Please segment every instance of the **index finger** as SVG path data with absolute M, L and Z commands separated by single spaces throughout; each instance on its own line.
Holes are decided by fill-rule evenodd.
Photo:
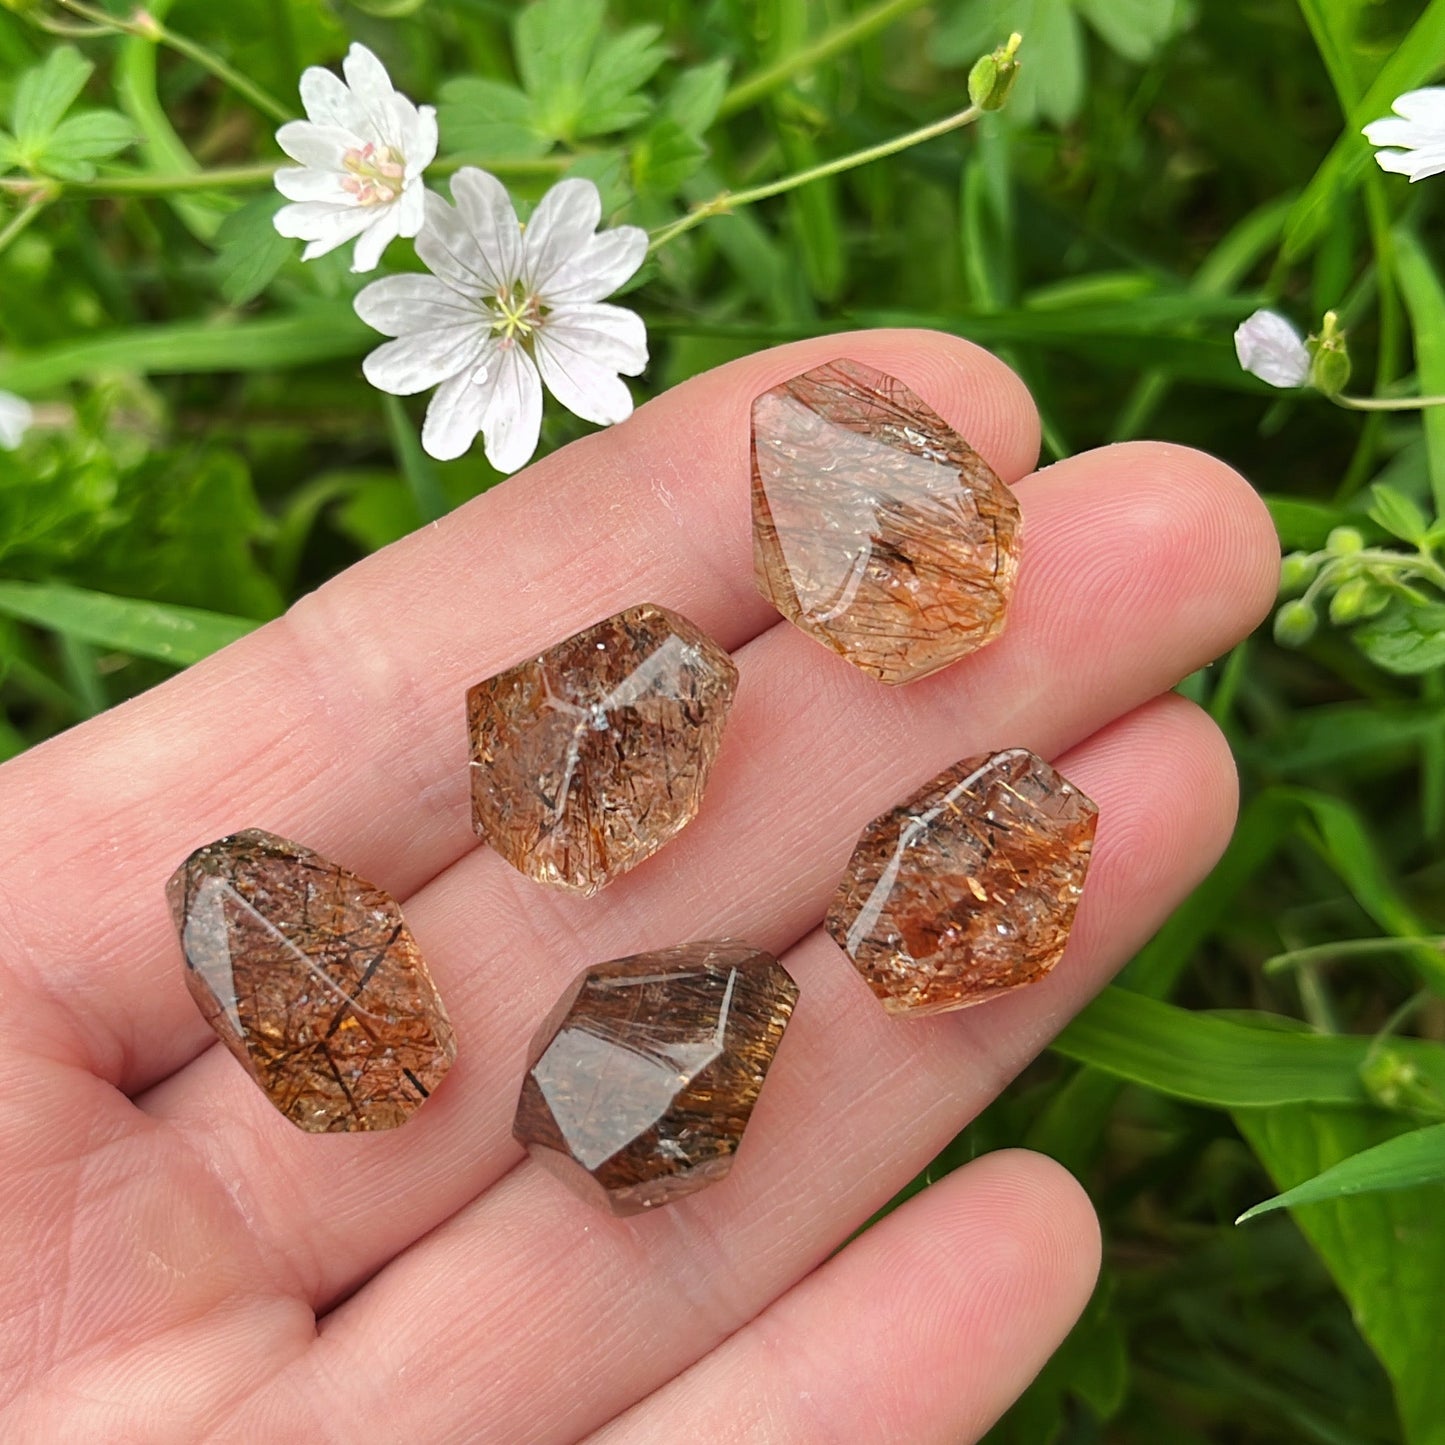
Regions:
M 798 373 L 844 354 L 899 377 L 958 430 L 1007 482 L 1023 476 L 1038 454 L 1038 418 L 1022 382 L 995 357 L 960 339 L 922 331 L 882 331 L 813 339 L 758 354 L 691 380 L 643 407 L 629 422 L 565 448 L 446 518 L 352 568 L 269 625 L 158 689 L 1 767 L 0 951 L 34 997 L 51 1005 L 36 1035 L 130 1093 L 181 1067 L 212 1038 L 186 995 L 160 887 L 177 862 L 199 844 L 246 826 L 260 826 L 307 843 L 403 899 L 474 845 L 468 814 L 462 698 L 466 686 L 620 608 L 647 599 L 682 612 L 731 649 L 778 621 L 752 585 L 747 414 L 756 394 Z

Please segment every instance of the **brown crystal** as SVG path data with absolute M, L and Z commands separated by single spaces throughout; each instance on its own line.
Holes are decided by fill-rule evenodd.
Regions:
M 723 1177 L 728 1170 L 796 1001 L 798 988 L 774 957 L 743 942 L 703 941 L 608 962 L 586 970 L 565 993 L 534 1038 L 512 1131 L 534 1157 L 586 1198 L 624 1216 L 668 1203 Z
M 642 603 L 588 628 L 535 657 L 474 686 L 467 694 L 473 821 L 476 832 L 513 866 L 540 882 L 591 895 L 656 852 L 695 816 L 718 750 L 738 670 L 726 653 L 687 619 L 660 606 Z
M 186 960 L 186 985 L 204 1017 L 279 1111 L 305 1131 L 332 1132 L 387 1129 L 405 1122 L 437 1088 L 456 1056 L 450 1022 L 398 906 L 387 894 L 310 850 L 261 830 L 246 830 L 196 850 L 167 882 L 167 896 Z
M 864 830 L 827 915 L 826 927 L 889 1011 L 927 1014 L 967 1007 L 1044 976 L 1063 953 L 1085 879 L 1097 820 L 1097 807 L 1054 769 L 1027 749 L 1012 749 L 959 762 Z
M 986 644 L 1001 632 L 1017 569 L 1019 513 L 1015 497 L 977 453 L 911 390 L 891 376 L 845 358 L 809 371 L 758 396 L 752 409 L 752 494 L 755 570 L 759 590 L 787 619 L 856 666 L 886 683 L 903 683 L 928 675 Z

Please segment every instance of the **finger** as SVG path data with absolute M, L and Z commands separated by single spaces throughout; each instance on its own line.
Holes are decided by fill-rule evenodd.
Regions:
M 753 397 L 776 382 L 845 353 L 899 376 L 956 426 L 1011 481 L 1034 463 L 1038 420 L 1024 387 L 1004 365 L 971 344 L 935 333 L 890 331 L 818 339 L 759 354 L 690 381 L 643 408 L 628 423 L 570 446 L 437 524 L 372 557 L 297 605 L 288 616 L 144 697 L 0 769 L 0 900 L 0 955 L 16 962 L 25 982 L 67 1022 L 50 1046 L 78 1051 L 97 1073 L 132 1092 L 190 1059 L 211 1037 L 178 983 L 175 942 L 160 892 L 165 879 L 191 848 L 239 828 L 258 825 L 301 840 L 404 898 L 470 847 L 461 702 L 466 686 L 604 616 L 644 599 L 675 607 L 733 649 L 777 620 L 753 588 L 748 508 L 748 412 Z
M 472 854 L 407 903 L 407 913 L 453 1011 L 462 1052 L 447 1084 L 407 1128 L 386 1141 L 319 1141 L 280 1127 L 265 1100 L 238 1087 L 234 1062 L 217 1048 L 143 1099 L 145 1109 L 181 1129 L 248 1198 L 248 1215 L 279 1266 L 313 1283 L 312 1301 L 322 1307 L 480 1191 L 517 1158 L 509 1124 L 528 1039 L 567 979 L 586 963 L 684 939 L 732 934 L 781 950 L 818 922 L 862 823 L 970 751 L 1023 744 L 1053 757 L 1128 708 L 1158 694 L 1247 631 L 1272 596 L 1276 552 L 1264 510 L 1232 472 L 1198 453 L 1152 445 L 1113 449 L 1051 468 L 1019 486 L 1031 541 L 1012 626 L 1000 641 L 932 680 L 899 690 L 880 687 L 790 628 L 778 628 L 741 649 L 738 699 L 708 803 L 698 821 L 658 861 L 593 900 L 565 900 L 525 882 L 487 851 Z
M 696 1437 L 703 1421 L 709 1445 L 812 1445 L 819 1440 L 961 1444 L 976 1441 L 1026 1387 L 1081 1313 L 1096 1280 L 1099 1258 L 1098 1225 L 1086 1195 L 1066 1171 L 1040 1155 L 1009 1151 L 986 1156 L 957 1171 L 908 1202 L 781 1298 L 696 1365 L 591 1437 L 592 1445 L 669 1445 Z
M 1056 972 L 1035 986 L 959 1015 L 904 1021 L 888 1017 L 827 936 L 817 931 L 784 959 L 802 994 L 735 1168 L 721 1184 L 650 1215 L 617 1221 L 575 1198 L 540 1167 L 524 1160 L 480 1199 L 422 1239 L 322 1322 L 322 1353 L 283 1376 L 282 1399 L 323 1395 L 328 1419 L 360 1423 L 382 1408 L 386 1380 L 410 1381 L 396 1430 L 407 1438 L 448 1438 L 468 1421 L 485 1421 L 488 1440 L 575 1440 L 687 1368 L 819 1263 L 928 1160 L 1018 1071 L 1203 875 L 1227 840 L 1234 812 L 1233 764 L 1218 732 L 1191 704 L 1169 697 L 1149 705 L 1061 759 L 1061 767 L 1101 806 L 1095 860 L 1067 954 Z

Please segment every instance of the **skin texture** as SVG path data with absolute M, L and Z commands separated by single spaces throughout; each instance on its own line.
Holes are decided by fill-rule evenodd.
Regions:
M 1079 1188 L 1047 1160 L 1002 1153 L 960 1171 L 831 1259 L 840 1244 L 1008 1081 L 1148 936 L 1219 855 L 1234 820 L 1235 784 L 1227 749 L 1207 718 L 1166 690 L 1252 629 L 1271 603 L 1279 553 L 1264 508 L 1221 462 L 1177 447 L 1133 443 L 1074 458 L 1032 475 L 1039 426 L 1025 389 L 1002 364 L 965 342 L 925 333 L 877 332 L 780 347 L 698 378 L 336 579 L 257 634 L 155 691 L 0 768 L 0 1278 L 0 1438 L 18 1440 L 527 1442 L 685 1439 L 701 1416 L 735 1441 L 972 1440 L 1033 1375 L 1083 1307 L 1098 1263 L 1097 1228 Z M 779 620 L 754 589 L 748 504 L 749 404 L 762 390 L 843 354 L 900 377 L 1019 489 L 1025 551 L 1006 633 L 989 647 L 908 688 L 884 688 Z M 161 885 L 191 848 L 249 825 L 301 841 L 398 897 L 455 1025 L 460 1053 L 443 1087 L 405 1128 L 378 1135 L 307 1137 L 284 1123 L 218 1044 L 188 998 Z M 537 887 L 477 843 L 470 828 L 463 695 L 468 685 L 643 597 L 682 612 L 735 654 L 739 691 L 701 815 L 668 848 L 589 901 Z M 609 1219 L 528 1161 L 509 1129 L 533 1029 L 584 965 L 685 940 L 730 935 L 778 953 L 802 994 L 736 1168 L 715 1187 L 635 1220 Z M 961 1015 L 890 1020 L 819 924 L 862 825 L 960 758 L 1002 746 L 1032 747 L 1100 806 L 1091 875 L 1064 960 L 1043 981 Z

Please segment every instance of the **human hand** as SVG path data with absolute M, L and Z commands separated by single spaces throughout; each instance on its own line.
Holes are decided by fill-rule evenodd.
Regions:
M 356 566 L 272 624 L 174 681 L 0 768 L 0 1276 L 0 1437 L 10 1443 L 382 1440 L 390 1442 L 953 1442 L 977 1437 L 1031 1379 L 1084 1305 L 1098 1265 L 1097 1225 L 1081 1189 L 1051 1161 L 1019 1152 L 995 1153 L 951 1174 L 830 1259 L 830 1254 L 977 1113 L 1150 934 L 1218 856 L 1233 822 L 1236 784 L 1226 746 L 1204 714 L 1166 690 L 1247 633 L 1273 601 L 1278 549 L 1265 509 L 1235 473 L 1205 455 L 1158 443 L 1108 447 L 1028 476 L 1039 423 L 1023 387 L 1002 364 L 964 342 L 928 333 L 881 332 L 798 343 L 735 363 L 674 389 L 624 424 L 557 453 L 452 516 Z M 748 403 L 768 385 L 844 354 L 901 377 L 1017 486 L 1024 517 L 1022 569 L 1006 635 L 953 668 L 900 690 L 874 683 L 780 620 L 754 591 L 748 514 Z M 410 1124 L 392 1134 L 315 1137 L 287 1126 L 213 1038 L 189 998 L 161 887 L 196 845 L 250 825 L 295 837 L 398 897 L 456 1026 L 460 1055 L 446 1083 Z M 735 653 L 742 681 L 702 815 L 664 852 L 590 901 L 551 894 L 476 845 L 469 824 L 462 698 L 467 685 L 609 613 L 644 599 L 677 608 Z M 588 1207 L 528 1161 L 508 1131 L 532 1029 L 582 965 L 627 953 L 730 933 L 782 954 L 802 996 L 730 1177 L 656 1213 L 618 1221 Z M 889 1019 L 818 924 L 861 825 L 961 756 L 1016 744 L 1052 758 L 1101 808 L 1092 872 L 1064 962 L 1047 980 L 969 1012 L 920 1020 Z

